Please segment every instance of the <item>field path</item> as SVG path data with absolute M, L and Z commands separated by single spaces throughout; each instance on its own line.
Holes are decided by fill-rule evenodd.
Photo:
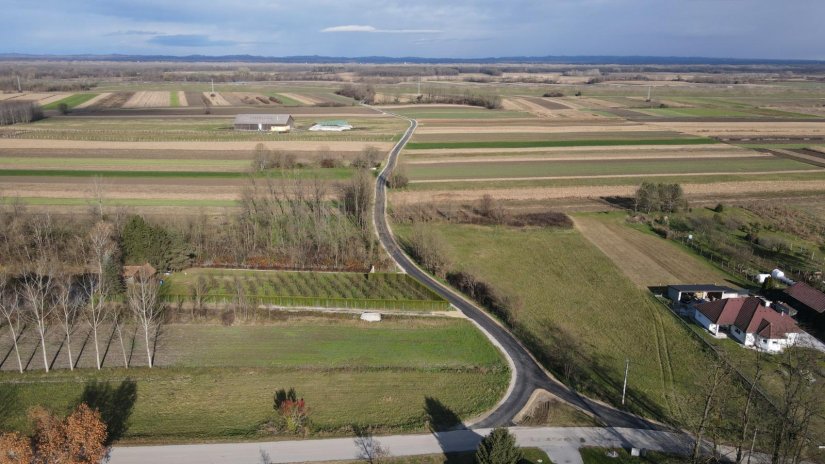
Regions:
M 623 219 L 614 216 L 580 215 L 574 217 L 576 228 L 589 240 L 615 263 L 634 283 L 643 288 L 674 284 L 695 284 L 713 283 L 729 285 L 725 274 L 697 258 L 674 243 L 650 234 L 639 231 L 623 223 Z

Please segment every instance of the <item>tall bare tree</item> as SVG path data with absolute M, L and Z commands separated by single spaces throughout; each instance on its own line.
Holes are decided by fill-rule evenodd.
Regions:
M 0 275 L 0 314 L 7 323 L 12 341 L 14 350 L 16 357 L 19 372 L 23 373 L 23 368 L 19 351 L 18 342 L 18 333 L 14 327 L 19 323 L 20 317 L 20 313 L 19 300 L 16 293 L 12 291 L 8 275 Z
M 34 325 L 39 337 L 45 372 L 49 372 L 48 354 L 45 340 L 51 319 L 51 316 L 55 309 L 55 279 L 50 264 L 45 258 L 41 258 L 35 265 L 32 270 L 23 275 L 19 291 L 24 304 L 24 312 L 28 321 Z
M 157 280 L 142 269 L 134 276 L 134 282 L 127 286 L 127 295 L 128 303 L 137 322 L 143 331 L 147 357 L 148 366 L 153 368 L 154 358 L 152 347 L 154 339 L 162 319 L 164 307 L 159 300 L 160 286 Z
M 702 414 L 698 419 L 694 431 L 695 441 L 692 453 L 692 462 L 695 464 L 700 462 L 701 453 L 704 437 L 715 410 L 719 405 L 719 398 L 723 383 L 727 378 L 729 374 L 729 369 L 725 362 L 720 360 L 714 364 L 705 381 L 703 388 L 704 405 Z
M 743 448 L 750 432 L 752 408 L 756 393 L 763 374 L 763 368 L 764 364 L 763 359 L 765 355 L 759 350 L 754 350 L 754 366 L 755 370 L 745 399 L 745 403 L 742 409 L 741 424 L 741 431 L 737 445 L 736 463 L 742 462 Z
M 62 273 L 57 279 L 55 291 L 55 302 L 59 315 L 60 322 L 65 336 L 68 359 L 68 364 L 70 371 L 74 369 L 75 365 L 72 349 L 71 336 L 74 331 L 79 314 L 80 306 L 78 301 L 73 294 L 72 277 L 70 273 Z
M 110 224 L 100 222 L 93 227 L 85 241 L 84 246 L 86 256 L 85 260 L 87 265 L 91 268 L 92 273 L 84 278 L 82 287 L 86 298 L 86 306 L 84 314 L 92 330 L 95 351 L 96 369 L 101 369 L 101 362 L 99 344 L 99 329 L 108 317 L 108 301 L 111 291 L 105 275 L 105 271 L 108 264 L 114 257 L 116 250 L 116 245 L 113 239 L 113 231 Z

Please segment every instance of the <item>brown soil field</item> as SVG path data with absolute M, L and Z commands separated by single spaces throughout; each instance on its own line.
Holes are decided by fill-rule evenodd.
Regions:
M 663 129 L 672 130 L 695 135 L 721 137 L 760 137 L 783 136 L 814 136 L 821 137 L 825 136 L 825 123 L 820 121 L 800 122 L 778 122 L 774 121 L 768 122 L 757 121 L 743 122 L 730 122 L 716 121 L 712 122 L 690 121 L 682 121 L 678 122 L 652 122 L 648 124 Z
M 76 106 L 74 109 L 82 109 L 97 106 L 99 102 L 100 102 L 108 98 L 113 93 L 107 92 L 98 95 L 87 101 Z
M 369 146 L 373 146 L 383 151 L 387 151 L 392 147 L 392 143 L 371 142 L 323 141 L 315 142 L 294 141 L 248 142 L 126 142 L 48 140 L 26 139 L 3 139 L 2 144 L 3 149 L 73 149 L 106 150 L 131 149 L 142 150 L 191 150 L 214 151 L 252 151 L 258 143 L 263 143 L 268 149 L 290 151 L 315 151 L 323 148 L 333 151 L 343 151 L 347 152 L 360 151 Z
M 461 178 L 445 179 L 421 179 L 408 181 L 412 184 L 451 183 L 466 182 L 484 182 L 507 181 L 551 180 L 580 179 L 604 179 L 635 178 L 640 177 L 640 174 L 607 174 L 603 175 L 563 176 L 510 177 Z M 744 173 L 740 172 L 723 172 L 714 171 L 710 172 L 674 173 L 648 173 L 641 175 L 646 178 L 659 177 L 689 177 L 719 175 L 740 175 Z M 818 172 L 814 169 L 799 170 L 763 171 L 747 172 L 747 174 L 755 176 L 782 173 L 788 174 Z
M 289 98 L 298 102 L 303 105 L 312 106 L 325 101 L 312 96 L 302 94 L 292 93 L 279 93 L 287 98 Z
M 613 132 L 661 132 L 660 128 L 639 124 L 633 124 L 587 125 L 560 125 L 552 126 L 548 125 L 536 126 L 523 123 L 521 125 L 504 127 L 490 126 L 483 126 L 479 127 L 471 125 L 465 126 L 440 126 L 432 124 L 422 124 L 416 131 L 416 135 L 423 134 L 482 133 L 590 133 Z
M 186 100 L 188 104 L 187 106 L 194 107 L 200 107 L 204 106 L 204 96 L 202 92 L 186 91 L 182 93 L 184 93 Z
M 202 95 L 207 98 L 210 102 L 212 106 L 230 106 L 230 103 L 219 93 L 215 92 L 213 97 L 211 92 L 203 92 Z
M 676 284 L 709 283 L 728 285 L 725 274 L 689 253 L 663 239 L 634 229 L 622 223 L 622 219 L 589 215 L 574 216 L 575 226 L 581 233 L 614 262 L 634 283 L 643 288 Z
M 0 143 L 0 157 L 63 158 L 67 159 L 78 158 L 127 159 L 158 159 L 163 160 L 170 159 L 191 160 L 196 159 L 201 160 L 252 160 L 254 150 L 169 150 L 113 149 L 41 148 L 35 150 L 25 149 L 7 148 Z M 298 150 L 288 149 L 288 153 L 295 155 L 298 160 L 316 160 L 320 155 L 318 150 Z M 347 151 L 339 150 L 334 153 L 345 159 L 352 159 L 360 154 L 362 150 L 353 150 Z
M 185 107 L 189 106 L 188 101 L 186 94 L 187 93 L 183 91 L 179 91 L 177 92 L 178 96 L 179 106 L 184 107 Z
M 537 201 L 548 199 L 571 198 L 595 198 L 613 196 L 632 196 L 637 188 L 634 184 L 613 186 L 536 187 L 495 189 L 402 191 L 391 193 L 391 200 L 409 203 L 433 202 L 476 201 L 486 194 L 500 200 Z M 722 182 L 706 184 L 681 183 L 687 196 L 717 195 L 715 202 L 720 200 L 722 196 L 736 196 L 744 194 L 761 194 L 773 192 L 825 192 L 825 180 L 803 181 L 756 181 Z
M 100 100 L 96 103 L 95 108 L 122 108 L 125 103 L 132 98 L 135 92 L 115 92 L 117 93 L 112 93 L 105 98 Z
M 138 91 L 122 106 L 125 108 L 155 108 L 170 107 L 170 97 L 169 92 L 163 91 Z
M 562 110 L 575 109 L 560 102 L 549 98 L 539 97 L 521 97 L 527 101 L 536 104 L 549 110 Z
M 659 151 L 663 150 L 676 151 L 688 151 L 697 149 L 697 145 L 674 145 L 660 146 L 652 145 L 624 146 L 618 145 L 601 147 L 597 150 L 592 147 L 581 146 L 571 147 L 516 148 L 499 148 L 437 149 L 408 150 L 403 152 L 404 157 L 411 156 L 446 155 L 459 156 L 471 154 L 493 154 L 516 153 L 530 153 L 539 152 L 544 153 L 563 152 L 591 152 L 595 151 L 604 152 L 618 152 Z M 720 143 L 720 144 L 701 145 L 701 151 L 708 151 L 717 149 L 722 150 L 730 150 L 732 146 Z

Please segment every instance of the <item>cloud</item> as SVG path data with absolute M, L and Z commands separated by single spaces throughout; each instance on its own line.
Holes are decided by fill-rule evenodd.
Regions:
M 328 27 L 321 30 L 322 33 L 349 32 L 376 33 L 405 34 L 431 34 L 443 32 L 435 29 L 379 29 L 369 25 L 342 25 L 340 26 Z
M 157 35 L 161 33 L 155 31 L 133 30 L 121 30 L 119 31 L 111 32 L 104 35 L 109 37 L 116 36 L 122 36 L 143 35 Z
M 228 40 L 215 40 L 206 35 L 196 34 L 178 34 L 174 35 L 158 35 L 148 40 L 149 43 L 156 45 L 175 47 L 204 47 L 227 46 L 237 45 L 237 42 Z

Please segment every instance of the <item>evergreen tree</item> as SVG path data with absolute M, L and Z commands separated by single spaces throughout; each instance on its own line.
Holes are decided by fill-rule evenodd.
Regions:
M 496 428 L 487 436 L 480 443 L 475 456 L 475 462 L 478 464 L 518 464 L 523 458 L 523 454 L 520 448 L 516 445 L 515 438 L 506 428 Z

